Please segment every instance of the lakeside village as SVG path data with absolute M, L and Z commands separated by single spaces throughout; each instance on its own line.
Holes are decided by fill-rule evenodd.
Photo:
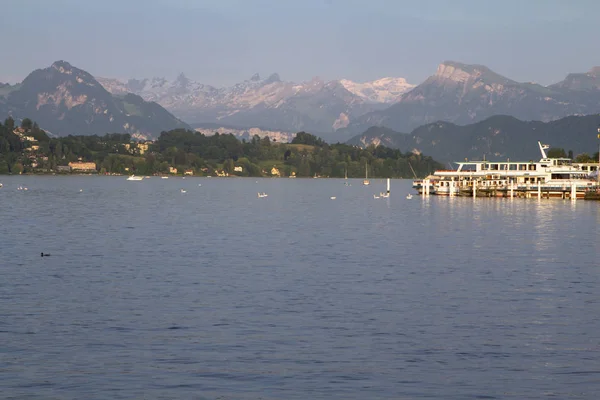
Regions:
M 49 168 L 50 169 L 41 168 L 42 164 L 49 161 L 49 157 L 40 153 L 40 146 L 38 140 L 34 137 L 29 135 L 28 131 L 22 127 L 18 127 L 13 130 L 14 134 L 19 137 L 20 141 L 26 145 L 23 149 L 30 161 L 28 170 L 23 169 L 18 171 L 19 174 L 26 173 L 49 173 L 68 174 L 72 173 L 83 174 L 96 174 L 118 176 L 133 174 L 135 171 L 128 167 L 123 167 L 124 173 L 114 172 L 108 172 L 104 169 L 98 170 L 98 165 L 92 161 L 83 161 L 83 157 L 78 157 L 76 161 L 71 161 L 64 165 L 56 165 L 55 169 Z M 156 142 L 151 140 L 143 140 L 141 141 L 132 141 L 129 143 L 120 143 L 121 150 L 118 154 L 126 153 L 132 156 L 144 156 Z M 153 174 L 157 176 L 166 175 L 174 175 L 193 176 L 195 173 L 194 169 L 183 169 L 181 170 L 174 166 L 168 165 L 168 170 L 161 173 L 157 172 Z M 228 171 L 215 169 L 211 172 L 207 166 L 199 170 L 205 174 L 213 173 L 218 177 L 226 177 L 230 176 Z M 262 170 L 263 174 L 275 177 L 282 177 L 281 172 L 277 167 L 272 167 L 270 171 Z M 233 173 L 243 173 L 243 165 L 233 165 Z M 290 177 L 295 177 L 295 172 L 292 171 Z
M 291 143 L 279 143 L 267 137 L 255 136 L 248 140 L 241 140 L 230 134 L 205 135 L 199 132 L 181 129 L 162 132 L 156 140 L 135 140 L 130 134 L 110 133 L 103 136 L 86 135 L 51 137 L 34 122 L 26 118 L 22 120 L 19 127 L 9 116 L 0 127 L 0 174 L 88 174 L 111 175 L 162 176 L 176 175 L 183 176 L 254 177 L 298 177 L 367 178 L 406 178 L 423 177 L 444 166 L 428 156 L 411 152 L 403 152 L 380 145 L 363 148 L 342 143 L 330 144 L 315 136 L 304 132 L 297 133 Z

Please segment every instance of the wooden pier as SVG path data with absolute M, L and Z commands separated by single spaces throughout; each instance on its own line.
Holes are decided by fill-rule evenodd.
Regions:
M 490 198 L 519 198 L 552 199 L 566 199 L 575 200 L 579 199 L 592 200 L 600 200 L 600 185 L 596 185 L 585 187 L 580 184 L 574 183 L 555 186 L 540 184 L 516 185 L 518 184 L 496 185 L 490 185 L 485 183 L 474 181 L 465 182 L 453 181 L 446 187 L 444 191 L 434 190 L 431 180 L 423 179 L 421 194 L 428 197 L 431 194 L 445 196 L 479 197 Z

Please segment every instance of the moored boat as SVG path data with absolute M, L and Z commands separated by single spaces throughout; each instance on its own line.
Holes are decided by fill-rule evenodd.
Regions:
M 456 170 L 438 170 L 424 179 L 413 181 L 413 188 L 420 194 L 430 194 L 452 196 L 515 197 L 560 198 L 584 198 L 585 194 L 598 188 L 598 163 L 574 163 L 568 158 L 549 158 L 545 151 L 550 147 L 538 141 L 539 148 L 542 156 L 538 162 L 492 161 L 466 161 L 456 162 L 457 166 Z

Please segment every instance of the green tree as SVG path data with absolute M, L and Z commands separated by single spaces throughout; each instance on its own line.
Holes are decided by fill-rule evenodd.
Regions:
M 15 127 L 15 123 L 14 119 L 10 116 L 5 119 L 4 125 L 8 131 L 9 132 L 13 132 L 13 131 Z
M 10 172 L 13 174 L 20 174 L 23 172 L 24 168 L 23 164 L 19 162 L 15 162 L 10 169 Z
M 582 153 L 577 155 L 574 160 L 577 163 L 585 163 L 594 162 L 590 156 L 590 155 L 586 153 Z
M 234 162 L 232 159 L 228 159 L 224 162 L 223 169 L 224 171 L 230 174 L 234 172 L 234 166 L 235 168 Z
M 24 118 L 21 123 L 21 128 L 25 129 L 26 130 L 31 130 L 33 126 L 33 124 L 32 120 L 28 118 Z
M 311 134 L 301 131 L 303 132 L 298 132 L 292 140 L 291 144 L 301 144 L 310 145 L 314 146 L 321 147 L 325 146 L 326 144 L 323 140 Z
M 563 158 L 567 157 L 567 154 L 564 149 L 560 148 L 552 148 L 548 150 L 547 156 L 550 158 Z

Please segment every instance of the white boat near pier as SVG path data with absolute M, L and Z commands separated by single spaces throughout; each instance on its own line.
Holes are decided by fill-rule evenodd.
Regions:
M 428 195 L 488 197 L 563 198 L 575 199 L 584 197 L 587 192 L 598 189 L 598 163 L 574 163 L 568 158 L 549 158 L 545 151 L 550 147 L 538 141 L 538 145 L 542 156 L 538 162 L 492 161 L 466 161 L 456 162 L 457 166 L 456 170 L 438 170 L 424 179 L 413 181 L 413 187 L 419 194 Z

